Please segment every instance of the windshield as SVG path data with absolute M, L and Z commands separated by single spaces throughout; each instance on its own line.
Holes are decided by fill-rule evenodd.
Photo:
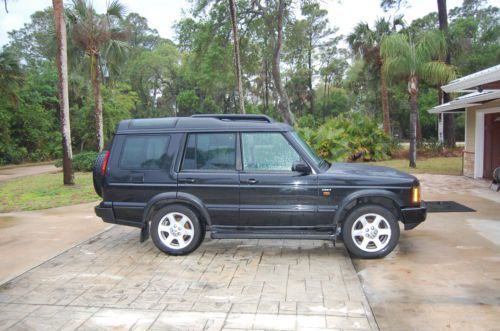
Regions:
M 313 160 L 316 166 L 320 168 L 327 162 L 323 160 L 317 155 L 315 151 L 312 150 L 308 144 L 304 142 L 297 132 L 293 131 L 292 130 L 291 134 L 295 141 L 300 144 L 300 145 L 309 157 L 309 158 Z

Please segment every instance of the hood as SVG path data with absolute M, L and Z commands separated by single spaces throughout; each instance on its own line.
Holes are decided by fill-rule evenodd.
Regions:
M 375 181 L 382 183 L 385 181 L 391 183 L 398 182 L 411 185 L 418 185 L 418 179 L 414 176 L 404 172 L 391 168 L 387 167 L 370 165 L 358 163 L 335 163 L 325 172 L 336 177 L 341 177 L 362 178 L 368 180 L 372 179 Z

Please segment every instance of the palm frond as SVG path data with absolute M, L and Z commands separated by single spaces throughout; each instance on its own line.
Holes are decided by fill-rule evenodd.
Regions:
M 442 32 L 438 30 L 431 30 L 423 34 L 423 35 L 418 42 L 416 49 L 416 56 L 420 62 L 427 62 L 431 60 L 437 60 L 444 59 L 447 50 L 446 47 L 446 42 L 444 36 Z
M 114 17 L 120 19 L 124 17 L 126 15 L 127 11 L 126 6 L 118 0 L 112 0 L 109 4 L 106 11 L 106 15 L 110 17 Z
M 418 75 L 428 82 L 436 84 L 442 84 L 443 82 L 447 82 L 456 78 L 456 68 L 441 61 L 433 61 L 422 64 L 419 69 Z
M 384 60 L 390 58 L 397 57 L 412 58 L 412 48 L 409 41 L 408 37 L 404 34 L 400 33 L 397 33 L 384 37 L 381 43 L 381 54 Z

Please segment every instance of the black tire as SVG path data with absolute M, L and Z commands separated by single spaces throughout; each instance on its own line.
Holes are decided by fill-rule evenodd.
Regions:
M 102 197 L 102 166 L 104 162 L 106 154 L 106 152 L 102 152 L 100 153 L 99 153 L 96 159 L 93 169 L 93 182 L 95 193 L 101 197 Z
M 357 257 L 367 259 L 382 258 L 389 254 L 395 247 L 399 241 L 400 233 L 399 225 L 395 216 L 390 210 L 379 205 L 371 205 L 362 205 L 350 212 L 343 223 L 342 234 L 344 245 L 351 254 Z M 360 234 L 359 236 L 353 235 L 353 230 Z M 379 221 L 378 226 L 375 226 L 375 220 Z M 380 218 L 376 218 L 377 214 Z M 356 228 L 352 227 L 356 224 Z M 364 223 L 368 224 L 365 227 Z
M 151 237 L 156 247 L 162 251 L 170 255 L 185 255 L 190 253 L 197 249 L 202 242 L 205 236 L 205 231 L 204 227 L 200 222 L 195 212 L 186 206 L 180 205 L 171 205 L 164 207 L 155 213 L 151 221 L 150 232 Z M 186 216 L 190 223 L 186 222 L 187 226 L 179 227 L 178 225 L 176 229 L 169 229 L 174 232 L 159 231 L 160 225 L 170 227 L 170 217 L 179 218 L 180 223 L 183 219 L 180 215 Z M 192 236 L 179 234 L 191 229 L 193 234 Z M 190 240 L 186 246 L 182 247 L 182 243 L 187 241 Z M 170 246 L 166 243 L 171 239 Z

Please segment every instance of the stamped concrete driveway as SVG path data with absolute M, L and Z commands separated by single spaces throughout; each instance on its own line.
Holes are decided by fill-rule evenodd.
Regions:
M 452 200 L 477 210 L 475 213 L 430 213 L 426 222 L 413 230 L 401 233 L 400 243 L 394 252 L 383 260 L 353 260 L 362 282 L 379 327 L 384 330 L 500 330 L 500 194 L 488 189 L 488 183 L 457 176 L 419 175 L 422 185 L 423 198 L 427 200 Z
M 45 329 L 49 330 L 68 329 L 91 330 L 99 329 L 136 330 L 153 329 L 172 330 L 271 329 L 279 330 L 362 329 L 377 329 L 375 322 L 350 259 L 342 246 L 334 248 L 331 243 L 320 241 L 205 240 L 197 251 L 185 257 L 172 257 L 159 252 L 150 241 L 140 244 L 137 229 L 116 226 L 52 259 L 0 287 L 0 329 L 24 330 L 29 329 Z

